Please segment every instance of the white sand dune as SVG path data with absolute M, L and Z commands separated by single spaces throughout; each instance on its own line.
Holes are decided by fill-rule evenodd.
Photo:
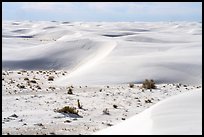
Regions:
M 147 109 L 141 113 L 130 118 L 125 121 L 118 124 L 112 127 L 108 128 L 105 129 L 95 133 L 95 134 L 100 135 L 202 135 L 202 89 L 200 90 L 196 90 L 192 92 L 183 93 L 169 98 L 158 103 L 148 109 Z
M 3 57 L 2 61 L 3 69 L 32 69 L 36 70 L 43 69 L 65 69 L 71 73 L 70 75 L 65 78 L 60 79 L 55 83 L 68 84 L 111 84 L 135 82 L 138 83 L 142 81 L 146 78 L 151 78 L 155 80 L 159 83 L 171 83 L 180 82 L 190 84 L 202 84 L 202 24 L 195 22 L 159 22 L 155 23 L 141 22 L 118 22 L 112 23 L 100 22 L 92 22 L 88 23 L 80 22 L 48 22 L 44 21 L 32 22 L 27 21 L 21 22 L 13 22 L 5 21 L 3 24 Z
M 86 60 L 91 57 L 93 58 L 96 54 L 96 53 L 100 51 L 104 51 L 104 48 L 108 46 L 106 42 L 102 42 L 94 41 L 87 39 L 80 39 L 82 40 L 68 41 L 62 42 L 62 41 L 55 43 L 43 44 L 39 45 L 42 47 L 36 46 L 19 48 L 15 50 L 11 49 L 12 48 L 4 50 L 3 51 L 5 55 L 8 55 L 3 57 L 3 61 L 2 62 L 4 67 L 6 68 L 19 69 L 31 69 L 29 70 L 35 69 L 33 70 L 42 69 L 57 69 L 61 68 L 70 70 L 75 68 L 78 65 Z M 23 55 L 22 57 L 22 53 L 24 53 Z M 59 44 L 59 46 L 56 45 Z M 33 52 L 28 52 L 31 51 Z
M 92 134 L 97 131 L 112 125 L 119 124 L 109 128 L 98 132 L 95 134 L 201 134 L 202 114 L 201 108 L 202 100 L 201 94 L 202 84 L 202 23 L 194 22 L 102 22 L 79 22 L 37 21 L 3 21 L 2 26 L 2 89 L 3 96 L 2 115 L 3 134 Z M 62 114 L 56 114 L 53 109 L 57 108 L 61 108 L 68 105 L 76 106 L 78 98 L 82 104 L 84 109 L 77 108 L 82 118 L 62 117 Z M 142 89 L 140 83 L 146 79 L 154 79 L 156 83 L 157 89 L 149 90 Z M 179 94 L 185 92 L 189 92 L 168 99 L 161 102 L 160 101 L 170 96 Z M 128 87 L 130 82 L 136 83 L 133 88 Z M 67 92 L 71 87 L 73 91 L 73 95 Z M 118 122 L 127 119 L 124 123 L 118 124 Z M 148 108 L 159 101 L 159 103 L 149 109 Z M 108 108 L 110 115 L 104 113 Z M 55 79 L 50 81 L 50 75 Z M 151 102 L 146 102 L 148 98 Z

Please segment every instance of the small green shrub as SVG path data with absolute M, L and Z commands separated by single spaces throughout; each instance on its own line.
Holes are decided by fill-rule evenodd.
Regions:
M 150 79 L 152 80 L 145 79 L 145 80 L 142 85 L 143 88 L 148 89 L 156 89 L 156 86 L 154 80 Z

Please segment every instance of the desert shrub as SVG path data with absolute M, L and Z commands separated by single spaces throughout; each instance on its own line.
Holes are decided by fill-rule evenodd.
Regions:
M 25 70 L 20 71 L 23 73 L 24 73 L 28 72 Z
M 78 112 L 75 107 L 66 106 L 61 109 L 53 110 L 60 113 L 69 113 L 78 115 Z
M 25 86 L 23 85 L 17 84 L 17 87 L 21 89 L 25 89 Z
M 116 110 L 118 107 L 118 106 L 114 104 L 113 106 Z
M 110 115 L 110 113 L 108 109 L 109 108 L 105 108 L 103 111 L 103 114 L 108 115 Z
M 69 88 L 67 94 L 73 94 L 72 90 L 73 89 Z
M 71 121 L 69 120 L 65 120 L 64 123 L 71 123 Z
M 71 84 L 70 88 L 74 88 Z
M 56 88 L 51 86 L 47 88 L 50 88 L 48 89 L 55 90 Z
M 9 84 L 14 84 L 16 82 L 13 80 L 11 78 Z
M 30 80 L 30 83 L 38 83 L 34 80 Z
M 54 76 L 49 76 L 48 79 L 48 81 L 54 81 Z
M 152 80 L 145 79 L 145 80 L 142 85 L 143 88 L 148 89 L 155 89 L 156 87 L 154 80 L 150 79 Z
M 153 102 L 149 99 L 145 100 L 145 103 L 151 103 Z
M 131 82 L 129 85 L 130 88 L 133 88 L 134 86 L 133 82 L 132 84 Z
M 41 88 L 38 84 L 36 87 L 37 89 L 41 89 Z
M 29 80 L 27 77 L 23 79 L 26 81 Z

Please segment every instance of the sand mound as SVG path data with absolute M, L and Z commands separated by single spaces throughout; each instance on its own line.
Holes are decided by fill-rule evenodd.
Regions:
M 63 41 L 57 42 L 44 45 L 43 44 L 36 46 L 24 48 L 20 48 L 13 51 L 13 49 L 8 49 L 4 51 L 3 52 L 3 62 L 2 60 L 3 69 L 26 69 L 30 70 L 49 69 L 47 70 L 56 69 L 67 69 L 71 70 L 73 69 L 89 58 L 92 58 L 99 51 L 104 49 L 104 45 L 106 48 L 106 42 L 102 42 L 94 41 L 87 39 L 80 39 L 82 40 L 70 41 L 65 42 Z M 22 53 L 24 53 L 23 57 Z M 33 52 L 28 52 L 31 51 Z
M 165 100 L 158 103 L 146 110 L 139 114 L 134 116 L 119 124 L 109 128 L 100 131 L 94 134 L 103 135 L 185 135 L 183 134 L 190 135 L 201 135 L 202 133 L 202 89 L 196 91 L 185 93 L 171 97 Z

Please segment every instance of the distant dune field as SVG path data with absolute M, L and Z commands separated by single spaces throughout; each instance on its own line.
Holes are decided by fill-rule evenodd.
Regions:
M 58 83 L 61 84 L 68 82 L 72 84 L 110 84 L 134 82 L 140 82 L 146 78 L 154 78 L 157 82 L 164 83 L 181 82 L 194 84 L 202 82 L 202 24 L 195 22 L 158 22 L 154 23 L 142 22 L 118 22 L 112 23 L 100 22 L 102 23 L 92 22 L 88 23 L 82 22 L 70 22 L 66 23 L 60 22 L 31 22 L 27 21 L 21 22 L 14 22 L 4 21 L 3 24 L 2 36 L 3 44 L 3 59 L 2 61 L 3 69 L 7 69 L 11 70 L 20 69 L 37 70 L 42 69 L 47 70 L 51 69 L 60 70 L 64 69 L 70 71 L 72 74 L 65 78 L 59 79 Z

